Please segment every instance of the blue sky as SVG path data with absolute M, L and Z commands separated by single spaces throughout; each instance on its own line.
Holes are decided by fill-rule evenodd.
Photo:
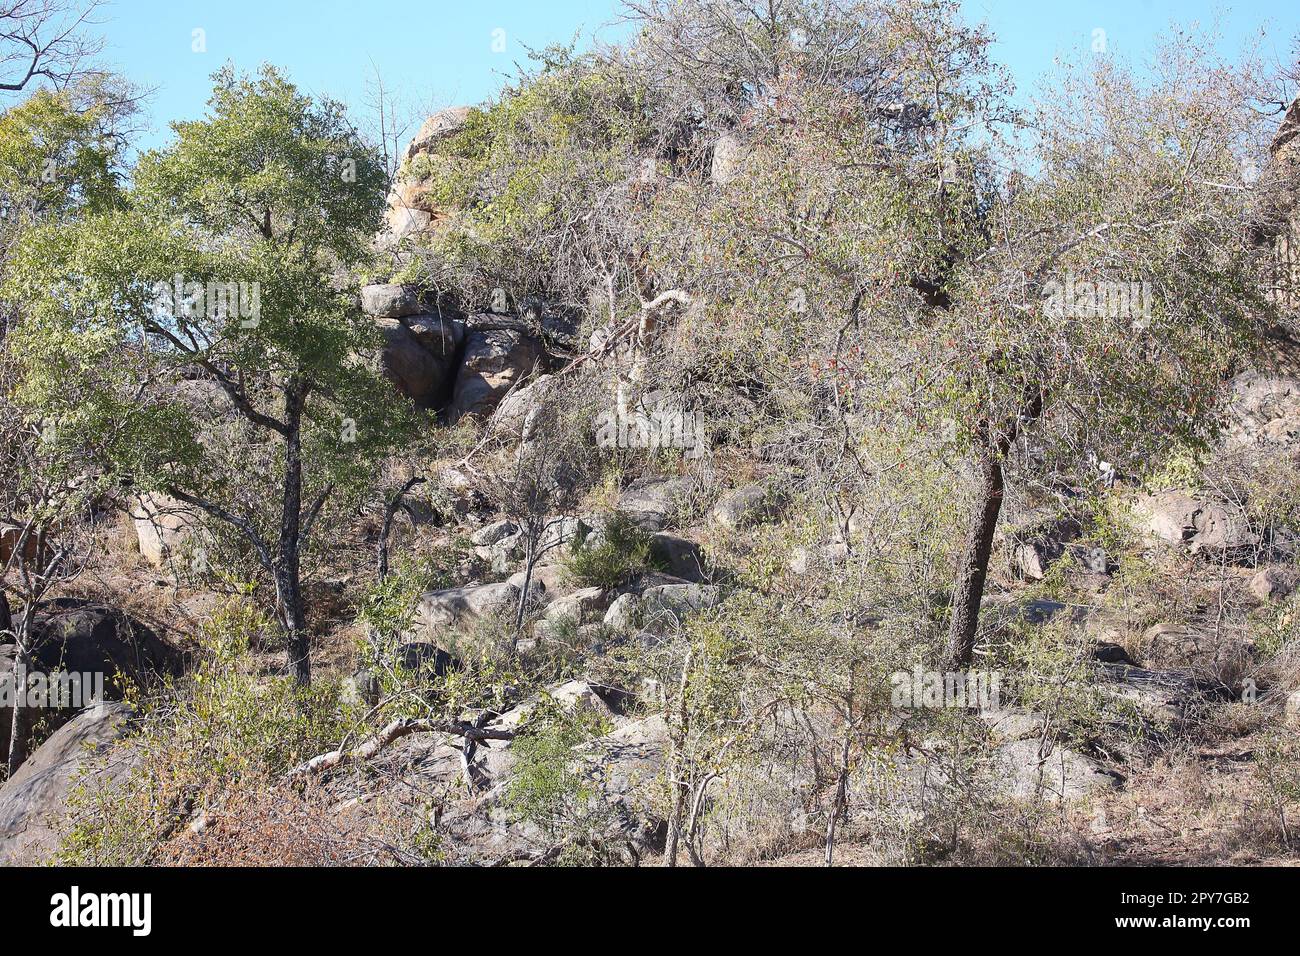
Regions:
M 612 24 L 618 13 L 618 0 L 369 0 L 117 0 L 103 10 L 101 31 L 107 38 L 105 60 L 140 85 L 157 88 L 144 116 L 150 128 L 141 138 L 141 146 L 158 145 L 166 139 L 168 121 L 200 117 L 210 89 L 209 75 L 230 59 L 243 70 L 268 60 L 285 68 L 304 89 L 360 105 L 372 64 L 415 106 L 426 112 L 445 105 L 479 102 L 498 89 L 515 60 L 524 60 L 526 48 L 579 38 L 615 39 L 627 30 Z M 1266 29 L 1266 49 L 1285 59 L 1300 28 L 1300 7 L 1295 0 L 1253 0 L 1228 3 L 1205 0 L 1101 0 L 1097 2 L 1055 2 L 1051 0 L 964 0 L 967 17 L 988 22 L 999 39 L 994 56 L 1010 67 L 1021 90 L 1031 89 L 1058 54 L 1088 50 L 1100 29 L 1112 51 L 1140 58 L 1171 22 L 1219 22 L 1229 51 Z M 206 52 L 195 52 L 195 30 L 202 30 Z

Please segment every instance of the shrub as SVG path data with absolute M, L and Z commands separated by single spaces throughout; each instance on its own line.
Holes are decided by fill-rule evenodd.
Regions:
M 605 720 L 584 707 L 569 712 L 543 692 L 540 704 L 511 748 L 518 758 L 506 793 L 506 807 L 515 820 L 534 824 L 553 845 L 563 845 L 558 858 L 562 862 L 578 862 L 598 844 L 608 813 L 583 773 L 574 752 L 576 748 L 608 732 Z
M 572 582 L 583 587 L 598 587 L 608 590 L 624 585 L 637 574 L 657 565 L 652 555 L 650 533 L 642 529 L 627 515 L 615 511 L 607 520 L 599 543 L 594 546 L 576 545 L 567 558 L 566 569 Z
M 78 783 L 70 798 L 74 823 L 57 858 L 60 863 L 79 865 L 143 865 L 155 859 L 162 846 L 194 814 L 245 790 L 260 790 L 300 762 L 335 746 L 360 724 L 360 712 L 345 700 L 340 682 L 321 679 L 304 689 L 287 676 L 261 677 L 250 664 L 248 650 L 253 640 L 270 622 L 247 604 L 232 601 L 207 620 L 200 634 L 201 663 L 185 680 L 141 704 L 140 732 L 118 745 L 131 748 L 135 764 L 120 787 L 95 789 Z
M 1267 735 L 1257 751 L 1256 775 L 1260 783 L 1267 809 L 1272 814 L 1282 845 L 1290 845 L 1294 839 L 1297 822 L 1296 808 L 1300 803 L 1300 746 L 1293 733 L 1284 728 Z

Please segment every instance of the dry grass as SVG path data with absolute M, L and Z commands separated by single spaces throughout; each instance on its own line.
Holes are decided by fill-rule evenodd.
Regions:
M 229 796 L 221 808 L 202 817 L 199 825 L 185 827 L 162 848 L 156 861 L 162 865 L 195 866 L 306 866 L 317 867 L 385 865 L 419 862 L 410 855 L 362 828 L 350 824 L 348 818 L 319 791 L 300 793 L 285 786 L 268 786 L 264 788 L 247 787 Z

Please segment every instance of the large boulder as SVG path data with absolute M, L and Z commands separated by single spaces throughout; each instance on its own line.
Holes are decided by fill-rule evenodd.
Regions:
M 570 516 L 555 516 L 547 519 L 547 523 L 538 540 L 538 549 L 544 552 L 539 560 L 546 563 L 554 563 L 562 560 L 566 549 L 571 550 L 591 543 L 594 527 L 583 518 Z
M 1140 531 L 1150 544 L 1163 544 L 1185 547 L 1191 552 L 1218 555 L 1249 551 L 1259 544 L 1259 536 L 1252 531 L 1244 511 L 1237 505 L 1203 501 L 1176 489 L 1138 497 L 1133 504 L 1133 512 Z
M 698 486 L 691 478 L 666 478 L 648 477 L 635 480 L 621 492 L 616 509 L 630 518 L 644 530 L 657 532 L 666 528 L 683 509 Z
M 587 711 L 611 721 L 614 716 L 609 707 L 591 684 L 583 680 L 571 680 L 548 688 L 544 693 L 550 702 L 569 712 Z M 517 728 L 525 724 L 542 703 L 542 695 L 535 695 L 503 713 L 489 725 L 495 728 Z
M 492 412 L 514 383 L 531 373 L 543 358 L 543 348 L 537 340 L 516 331 L 492 329 L 471 331 L 467 336 L 462 363 L 457 375 L 451 403 L 448 409 L 448 420 L 453 423 L 467 415 L 486 416 Z
M 0 566 L 6 565 L 17 551 L 21 551 L 23 561 L 31 563 L 39 562 L 43 552 L 43 541 L 40 535 L 27 531 L 20 525 L 0 522 Z
M 546 621 L 553 624 L 567 619 L 577 624 L 594 623 L 602 619 L 614 595 L 598 587 L 589 587 L 574 591 L 549 603 L 544 615 Z
M 1285 725 L 1293 728 L 1300 728 L 1300 691 L 1295 691 L 1288 695 L 1284 707 L 1284 721 Z
M 380 240 L 382 246 L 392 247 L 408 239 L 418 239 L 430 235 L 448 218 L 449 210 L 442 208 L 436 198 L 431 176 L 438 167 L 457 162 L 452 158 L 439 153 L 446 140 L 464 128 L 471 112 L 470 107 L 452 107 L 435 113 L 426 120 L 408 147 L 405 162 L 387 198 L 386 225 Z
M 588 794 L 586 803 L 577 807 L 588 824 L 587 838 L 600 845 L 604 855 L 632 865 L 663 848 L 665 830 L 656 794 L 670 740 L 669 728 L 660 717 L 633 719 L 618 716 L 605 702 L 609 689 L 579 679 L 550 687 L 545 693 L 551 706 L 594 716 L 608 731 L 574 748 L 566 769 L 582 781 Z M 440 815 L 440 826 L 447 836 L 448 853 L 456 863 L 490 865 L 514 861 L 553 859 L 555 842 L 532 821 L 513 811 L 506 801 L 520 761 L 511 740 L 484 740 L 467 752 L 459 738 L 430 734 L 407 736 L 377 756 L 370 766 L 393 778 L 418 777 L 422 790 L 434 785 L 448 796 Z M 517 730 L 536 714 L 543 697 L 536 695 L 488 721 L 488 729 Z M 374 801 L 350 800 L 347 813 L 373 819 L 384 795 Z M 400 814 L 408 808 L 387 805 Z
M 382 372 L 396 387 L 399 392 L 420 405 L 430 405 L 446 388 L 446 368 L 422 345 L 411 330 L 398 319 L 378 318 L 376 324 L 384 339 L 381 361 Z
M 1294 591 L 1300 578 L 1294 567 L 1270 566 L 1260 570 L 1248 581 L 1248 590 L 1258 599 L 1263 602 L 1274 602 L 1283 600 Z
M 490 547 L 517 534 L 520 530 L 518 525 L 513 521 L 508 519 L 502 519 L 486 525 L 474 532 L 470 537 L 471 542 L 477 546 L 484 547 Z
M 529 602 L 531 607 L 543 607 L 578 589 L 572 582 L 570 573 L 564 565 L 560 564 L 536 565 L 529 580 Z M 518 571 L 507 579 L 508 583 L 522 591 L 524 585 L 525 571 Z
M 651 536 L 649 543 L 651 555 L 661 567 L 674 576 L 694 583 L 703 582 L 706 578 L 706 561 L 704 553 L 699 543 L 691 539 L 665 532 L 657 532 Z
M 433 114 L 426 119 L 409 145 L 406 154 L 408 160 L 422 153 L 436 153 L 438 145 L 462 130 L 468 121 L 472 108 L 465 106 L 456 106 L 444 109 Z
M 385 232 L 383 237 L 386 243 L 396 243 L 408 238 L 429 232 L 434 223 L 434 217 L 429 211 L 409 205 L 403 200 L 401 191 L 395 191 L 389 195 L 387 211 L 385 217 Z
M 466 333 L 465 323 L 461 320 L 433 314 L 418 313 L 396 318 L 376 318 L 375 322 L 384 339 L 380 366 L 400 392 L 424 407 L 444 404 L 450 395 Z
M 362 312 L 376 317 L 399 318 L 418 314 L 423 311 L 422 289 L 418 286 L 409 284 L 384 283 L 368 285 L 362 288 L 360 295 Z
M 778 491 L 766 482 L 757 482 L 727 492 L 716 502 L 709 514 L 710 521 L 717 525 L 735 529 L 753 526 L 775 518 L 779 513 L 783 500 Z
M 717 606 L 722 600 L 722 592 L 718 586 L 696 584 L 668 584 L 647 588 L 640 593 L 640 606 L 643 625 L 651 631 L 680 625 L 688 616 Z
M 138 685 L 147 684 L 162 676 L 177 676 L 183 671 L 185 656 L 142 623 L 120 610 L 75 598 L 58 598 L 41 605 L 36 615 L 37 660 L 43 668 L 59 668 L 80 672 L 104 672 L 107 678 L 119 675 Z
M 129 505 L 129 511 L 141 556 L 155 567 L 166 567 L 190 546 L 200 531 L 200 518 L 193 510 L 179 501 L 161 493 L 152 493 L 135 497 Z
M 1014 710 L 1003 710 L 984 715 L 991 729 L 995 744 L 994 765 L 995 779 L 1005 794 L 1017 799 L 1058 803 L 1070 802 L 1118 787 L 1123 779 L 1095 760 L 1062 745 L 1046 732 L 1047 721 L 1044 715 Z
M 1246 640 L 1244 634 L 1235 628 L 1174 622 L 1159 622 L 1144 630 L 1141 643 L 1143 659 L 1151 666 L 1172 668 L 1191 668 L 1195 673 L 1207 675 L 1236 673 L 1246 666 L 1253 654 L 1253 647 Z
M 627 631 L 635 627 L 639 618 L 640 608 L 640 599 L 638 595 L 628 592 L 620 595 L 612 602 L 607 610 L 602 622 L 607 627 L 617 631 Z
M 496 407 L 491 420 L 493 429 L 499 433 L 523 438 L 525 427 L 530 419 L 553 395 L 556 383 L 553 375 L 546 374 L 540 376 L 528 385 L 515 389 L 505 396 Z
M 578 752 L 583 756 L 586 774 L 601 797 L 616 812 L 619 829 L 637 853 L 663 849 L 663 831 L 662 810 L 655 805 L 656 784 L 661 778 L 671 739 L 669 727 L 660 716 L 651 716 L 640 719 L 624 721 L 610 733 L 579 748 Z
M 1189 719 L 1202 711 L 1207 702 L 1228 700 L 1233 696 L 1229 688 L 1216 678 L 1202 675 L 1185 668 L 1157 670 L 1124 664 L 1099 664 L 1097 672 L 1102 681 L 1099 686 L 1103 693 L 1115 700 L 1125 702 L 1146 725 L 1150 732 L 1157 732 Z
M 1273 376 L 1247 371 L 1235 377 L 1230 383 L 1223 435 L 1227 447 L 1291 446 L 1300 440 L 1300 378 L 1288 376 Z
M 46 675 L 75 674 L 83 687 L 89 688 L 102 682 L 105 700 L 120 700 L 129 685 L 147 688 L 156 686 L 164 678 L 178 676 L 184 668 L 185 658 L 181 652 L 157 636 L 150 628 L 119 610 L 72 598 L 60 598 L 42 604 L 36 611 L 33 629 L 35 651 L 29 670 Z M 80 707 L 52 707 L 41 711 L 46 729 L 56 727 L 74 715 Z M 0 705 L 0 753 L 7 753 L 12 723 L 12 708 Z M 9 644 L 0 646 L 0 673 L 5 680 L 12 671 L 15 649 Z
M 519 588 L 508 582 L 460 587 L 425 593 L 420 600 L 416 614 L 417 621 L 426 627 L 434 630 L 454 626 L 465 618 L 481 618 L 516 607 L 519 597 Z
M 466 332 L 466 325 L 462 320 L 431 314 L 415 314 L 404 317 L 403 322 L 419 344 L 437 360 L 443 363 L 446 371 L 462 346 Z
M 130 709 L 122 703 L 109 703 L 85 710 L 47 739 L 0 789 L 0 865 L 37 865 L 56 852 L 69 822 L 69 797 L 75 787 L 111 787 L 128 773 L 131 765 L 129 751 L 111 746 L 129 730 Z

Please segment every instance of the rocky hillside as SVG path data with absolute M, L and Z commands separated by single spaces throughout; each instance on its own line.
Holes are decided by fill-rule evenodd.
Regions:
M 1007 104 L 987 82 L 986 36 L 952 18 L 893 4 L 877 21 L 825 22 L 802 47 L 777 37 L 697 54 L 709 4 L 658 4 L 628 47 L 581 56 L 551 52 L 492 103 L 439 111 L 421 125 L 390 182 L 377 162 L 337 176 L 337 130 L 275 71 L 217 86 L 212 116 L 143 166 L 121 200 L 15 244 L 12 395 L 61 427 L 24 446 L 23 470 L 50 474 L 27 519 L 0 528 L 6 582 L 0 672 L 101 675 L 101 700 L 0 708 L 0 745 L 12 760 L 0 791 L 0 863 L 345 865 L 1082 864 L 1290 863 L 1300 859 L 1300 387 L 1293 265 L 1297 109 L 1262 131 L 1246 73 L 1164 88 L 1099 68 L 1079 113 L 1062 99 L 1035 116 L 1036 151 L 1009 173 L 973 129 L 994 127 Z M 260 316 L 132 313 L 139 287 L 177 267 L 219 277 L 234 264 L 259 277 Z M 925 35 L 973 52 L 943 80 L 936 109 L 907 38 Z M 270 143 L 289 189 L 208 161 L 232 153 L 261 162 Z M 71 320 L 107 303 L 133 318 L 87 329 Z M 1272 146 L 1249 177 L 1236 151 Z M 197 210 L 184 229 L 166 216 L 184 201 Z

